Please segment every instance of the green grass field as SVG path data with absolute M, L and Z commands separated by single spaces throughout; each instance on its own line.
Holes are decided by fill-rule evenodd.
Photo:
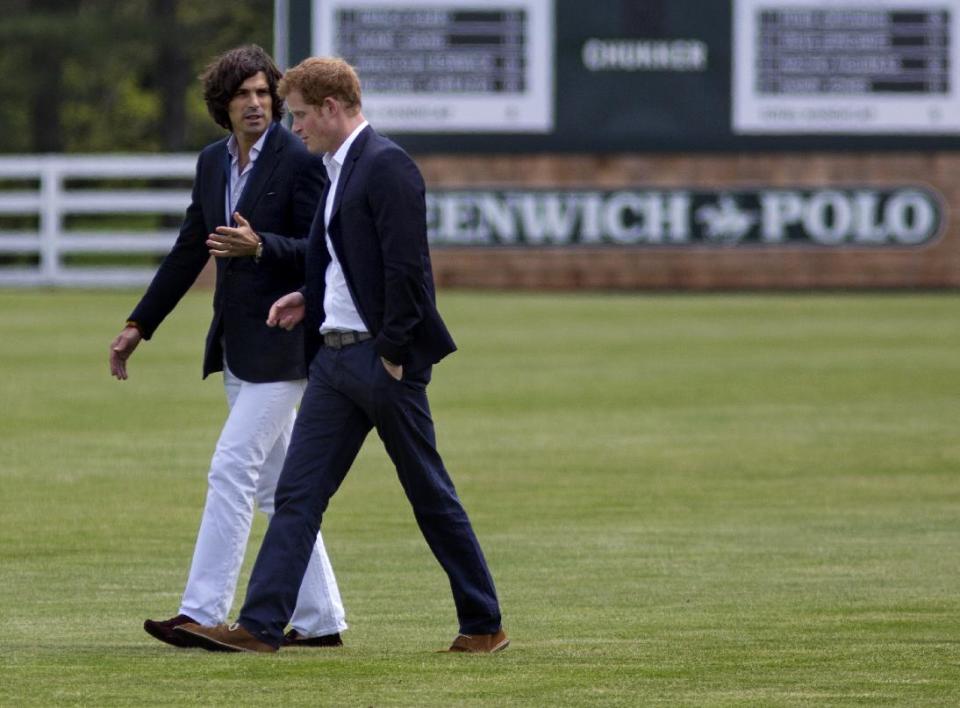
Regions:
M 61 293 L 4 291 L 0 301 L 0 705 L 570 705 L 945 705 L 960 705 L 960 295 L 531 295 L 443 292 L 439 304 L 462 350 L 436 368 L 431 393 L 440 446 L 491 563 L 513 645 L 499 656 L 434 654 L 454 637 L 456 625 L 447 582 L 420 537 L 392 469 L 376 438 L 371 438 L 324 520 L 324 532 L 352 624 L 341 650 L 289 650 L 270 656 L 218 654 L 168 648 L 141 631 L 143 618 L 174 615 L 186 575 L 204 497 L 206 466 L 226 410 L 219 378 L 200 383 L 201 346 L 209 314 L 209 294 L 191 295 L 131 361 L 131 380 L 117 383 L 108 376 L 107 349 L 138 293 Z M 240 604 L 253 553 L 249 551 L 235 608 Z

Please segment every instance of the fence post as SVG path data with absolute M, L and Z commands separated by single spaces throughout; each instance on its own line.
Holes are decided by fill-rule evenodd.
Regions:
M 62 192 L 62 174 L 52 156 L 45 156 L 40 173 L 41 202 L 39 232 L 39 267 L 41 278 L 47 285 L 57 285 L 61 275 L 58 237 L 62 229 L 62 215 L 60 199 Z

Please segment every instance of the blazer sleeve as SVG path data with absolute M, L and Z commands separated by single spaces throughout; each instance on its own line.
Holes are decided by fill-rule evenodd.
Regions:
M 376 337 L 375 346 L 378 353 L 389 361 L 400 364 L 406 363 L 409 346 L 414 336 L 414 329 L 422 320 L 426 295 L 423 251 L 426 247 L 426 223 L 425 186 L 419 170 L 410 157 L 398 149 L 383 152 L 371 167 L 370 188 L 370 204 L 380 245 L 384 271 L 384 299 L 385 305 L 383 325 Z
M 300 162 L 296 175 L 292 182 L 291 206 L 292 210 L 292 233 L 283 235 L 269 232 L 257 232 L 263 242 L 263 251 L 260 261 L 261 265 L 269 267 L 286 267 L 295 268 L 299 273 L 304 273 L 307 238 L 325 185 L 326 173 L 321 160 L 315 156 L 306 154 Z
M 172 249 L 164 259 L 145 293 L 129 318 L 137 323 L 145 339 L 150 339 L 159 325 L 173 309 L 199 276 L 210 256 L 205 243 L 207 234 L 205 226 L 201 195 L 203 154 L 198 161 L 191 199 L 177 239 Z

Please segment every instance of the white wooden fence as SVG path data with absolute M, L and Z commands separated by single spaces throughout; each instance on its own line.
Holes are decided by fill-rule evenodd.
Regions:
M 156 267 L 133 267 L 98 265 L 67 265 L 63 256 L 70 254 L 163 254 L 170 249 L 177 235 L 177 229 L 145 231 L 119 230 L 65 230 L 65 216 L 72 215 L 168 214 L 182 217 L 190 199 L 190 190 L 183 187 L 184 178 L 191 182 L 195 171 L 196 155 L 109 155 L 67 156 L 57 155 L 0 157 L 0 286 L 126 287 L 145 285 L 153 275 Z M 148 189 L 122 187 L 123 180 L 142 180 L 152 178 L 181 181 L 176 187 Z M 3 220 L 12 216 L 39 218 L 37 230 L 12 230 L 4 228 Z M 66 181 L 110 179 L 110 189 L 70 188 Z M 36 266 L 12 265 L 8 263 L 15 254 L 39 259 Z M 23 189 L 22 184 L 38 183 L 38 189 Z

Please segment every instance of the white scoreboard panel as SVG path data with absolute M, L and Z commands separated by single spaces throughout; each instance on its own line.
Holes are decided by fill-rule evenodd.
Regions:
M 362 82 L 364 114 L 381 130 L 409 133 L 465 132 L 548 133 L 554 128 L 554 0 L 319 0 L 313 0 L 313 55 L 338 55 L 357 68 Z
M 734 134 L 794 134 L 817 133 L 852 134 L 960 134 L 960 1 L 948 0 L 735 0 L 733 17 L 732 126 Z

